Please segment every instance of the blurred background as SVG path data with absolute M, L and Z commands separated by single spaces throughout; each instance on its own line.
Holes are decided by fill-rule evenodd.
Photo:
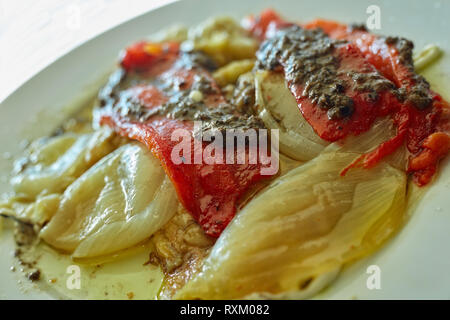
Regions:
M 30 77 L 60 56 L 83 42 L 108 29 L 142 13 L 175 0 L 23 0 L 0 0 L 0 102 L 13 91 Z

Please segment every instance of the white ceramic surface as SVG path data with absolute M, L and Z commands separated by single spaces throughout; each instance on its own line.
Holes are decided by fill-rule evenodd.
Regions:
M 450 1 L 428 1 L 414 0 L 392 1 L 308 0 L 247 1 L 237 0 L 218 1 L 204 0 L 183 0 L 147 13 L 110 30 L 85 43 L 48 66 L 28 81 L 0 104 L 0 193 L 8 190 L 7 178 L 11 168 L 11 158 L 19 153 L 21 141 L 48 134 L 80 102 L 96 92 L 108 71 L 113 67 L 119 50 L 125 45 L 173 23 L 195 24 L 213 15 L 229 14 L 238 18 L 250 13 L 257 13 L 267 7 L 273 7 L 289 19 L 304 21 L 317 17 L 324 17 L 346 22 L 365 22 L 368 16 L 366 10 L 369 5 L 378 5 L 381 10 L 381 28 L 377 33 L 389 35 L 399 35 L 412 39 L 420 50 L 426 43 L 436 43 L 445 51 L 445 55 L 434 65 L 426 71 L 435 89 L 449 99 L 450 79 L 450 42 L 448 38 L 450 6 Z M 353 265 L 345 271 L 333 285 L 318 297 L 322 298 L 347 299 L 393 299 L 398 298 L 413 299 L 450 299 L 450 197 L 450 167 L 448 158 L 439 177 L 422 200 L 404 229 L 381 250 L 374 255 Z M 51 298 L 49 294 L 34 289 L 24 290 L 17 282 L 17 274 L 9 271 L 12 259 L 13 244 L 10 239 L 0 242 L 0 298 Z M 381 290 L 369 290 L 366 286 L 367 266 L 377 264 L 381 270 Z

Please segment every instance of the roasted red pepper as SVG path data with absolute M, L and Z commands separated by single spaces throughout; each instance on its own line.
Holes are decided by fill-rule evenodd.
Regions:
M 174 95 L 189 90 L 198 77 L 206 80 L 213 90 L 203 93 L 203 100 L 209 108 L 215 108 L 225 101 L 220 90 L 208 72 L 200 68 L 188 68 L 179 63 L 180 54 L 173 55 L 172 51 L 166 51 L 166 55 L 170 52 L 170 60 L 167 56 L 152 57 L 158 61 L 165 59 L 163 68 L 160 64 L 152 65 L 151 60 L 143 59 L 141 54 L 135 54 L 135 47 L 126 57 L 126 63 L 122 62 L 128 72 L 138 71 L 145 78 L 139 84 L 121 90 L 116 94 L 122 96 L 124 101 L 117 99 L 96 111 L 100 124 L 107 125 L 115 129 L 119 134 L 139 141 L 146 145 L 160 161 L 174 185 L 181 203 L 202 227 L 207 234 L 217 238 L 236 213 L 238 201 L 247 190 L 258 181 L 269 176 L 261 175 L 262 164 L 207 164 L 203 161 L 196 165 L 194 160 L 195 140 L 193 136 L 193 121 L 176 119 L 160 115 L 155 115 L 145 119 L 127 115 L 126 109 L 132 104 L 138 105 L 141 113 L 161 106 Z M 180 129 L 191 134 L 191 159 L 185 158 L 181 164 L 175 163 L 172 158 L 172 152 L 179 141 L 173 138 L 173 132 Z M 175 91 L 163 91 L 161 87 L 167 88 L 169 83 L 180 85 Z M 203 155 L 204 148 L 209 144 L 200 141 L 200 151 Z M 245 150 L 235 149 L 236 153 L 241 152 L 248 153 L 248 145 Z M 146 46 L 139 43 L 138 48 Z M 160 51 L 160 55 L 164 55 L 164 51 Z
M 396 145 L 401 145 L 400 141 L 406 140 L 408 149 L 412 154 L 407 171 L 413 173 L 415 182 L 419 185 L 426 185 L 435 173 L 438 161 L 448 153 L 450 141 L 449 129 L 439 133 L 440 149 L 431 150 L 425 145 L 429 138 L 435 136 L 435 132 L 438 131 L 447 117 L 442 113 L 449 113 L 449 105 L 435 92 L 427 90 L 432 100 L 431 105 L 422 110 L 411 101 L 405 101 L 402 112 L 406 117 L 407 127 L 398 129 L 395 145 L 391 147 L 392 151 L 396 149 Z M 320 28 L 332 38 L 348 40 L 356 45 L 370 63 L 387 78 L 395 83 L 397 87 L 402 88 L 407 92 L 411 92 L 418 81 L 413 69 L 411 56 L 403 57 L 393 42 L 402 40 L 407 45 L 413 45 L 404 39 L 395 40 L 383 39 L 360 28 L 350 28 L 345 25 L 332 21 L 317 19 L 305 25 L 306 28 Z M 383 154 L 378 149 L 364 157 L 365 166 L 369 167 L 375 162 L 382 158 Z M 423 154 L 429 154 L 426 167 L 419 168 L 416 164 L 416 157 L 423 158 Z
M 158 43 L 152 43 L 145 41 L 140 41 L 126 48 L 121 54 L 121 59 L 120 63 L 122 68 L 124 68 L 127 72 L 132 71 L 144 71 L 166 59 L 178 53 L 179 48 L 179 44 L 174 42 L 169 42 L 160 44 Z
M 370 33 L 361 28 L 354 28 L 332 21 L 318 19 L 301 26 L 308 29 L 320 28 L 331 38 L 349 41 L 347 45 L 338 47 L 335 53 L 339 60 L 341 71 L 352 70 L 359 72 L 363 70 L 370 70 L 367 65 L 375 69 L 414 99 L 402 100 L 387 91 L 381 93 L 376 105 L 369 103 L 357 92 L 346 91 L 346 95 L 352 98 L 355 103 L 355 111 L 350 118 L 339 120 L 330 120 L 325 111 L 317 107 L 312 100 L 302 96 L 303 87 L 297 84 L 287 83 L 296 99 L 303 115 L 321 138 L 330 141 L 335 141 L 343 138 L 350 134 L 357 135 L 369 129 L 377 117 L 391 116 L 397 128 L 397 134 L 391 139 L 383 143 L 373 151 L 360 157 L 341 172 L 345 174 L 351 167 L 360 166 L 367 168 L 373 167 L 382 159 L 396 150 L 405 142 L 411 155 L 407 171 L 413 174 L 415 182 L 421 186 L 427 184 L 431 179 L 436 169 L 438 161 L 448 153 L 450 140 L 449 120 L 450 106 L 441 97 L 426 86 L 418 89 L 417 83 L 424 80 L 415 74 L 412 64 L 411 50 L 402 53 L 396 46 L 396 41 L 403 41 L 403 45 L 410 46 L 413 44 L 403 39 L 390 38 L 385 39 Z M 249 18 L 245 24 L 250 32 L 260 39 L 273 36 L 276 28 L 281 29 L 291 24 L 282 21 L 278 14 L 271 10 L 267 10 L 262 13 L 260 18 Z M 434 148 L 426 147 L 430 143 L 428 139 L 438 134 L 440 143 L 434 144 Z
M 243 26 L 259 39 L 262 40 L 271 36 L 271 33 L 284 26 L 288 25 L 273 9 L 267 9 L 263 10 L 259 16 L 255 17 L 251 15 L 244 18 L 242 22 Z

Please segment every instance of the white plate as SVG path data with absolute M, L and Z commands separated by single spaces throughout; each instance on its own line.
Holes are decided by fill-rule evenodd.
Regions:
M 304 21 L 317 17 L 329 18 L 345 22 L 366 22 L 368 15 L 366 11 L 369 5 L 378 5 L 381 10 L 381 29 L 375 32 L 382 34 L 403 36 L 413 40 L 419 49 L 428 43 L 437 43 L 447 54 L 426 72 L 434 87 L 449 100 L 450 70 L 450 52 L 448 14 L 450 10 L 450 2 L 413 0 L 393 1 L 352 1 L 348 0 L 332 1 L 319 1 L 279 0 L 275 1 L 207 0 L 185 0 L 154 10 L 116 27 L 87 42 L 59 59 L 33 77 L 0 104 L 0 155 L 6 152 L 13 157 L 19 153 L 21 141 L 48 134 L 76 105 L 75 101 L 80 101 L 92 95 L 99 87 L 102 80 L 115 63 L 118 51 L 127 44 L 174 23 L 195 24 L 211 16 L 227 14 L 240 18 L 249 13 L 257 13 L 267 7 L 273 7 L 289 19 Z M 450 242 L 450 166 L 446 160 L 445 168 L 415 211 L 409 222 L 400 233 L 381 250 L 374 255 L 352 266 L 342 274 L 336 283 L 318 297 L 345 299 L 353 298 L 368 299 L 386 298 L 450 299 L 450 258 L 448 246 Z M 34 290 L 23 292 L 17 282 L 16 275 L 8 270 L 12 260 L 12 241 L 0 241 L 0 298 L 50 298 L 47 293 Z M 381 269 L 381 290 L 369 290 L 366 285 L 367 277 L 366 268 L 374 263 Z M 11 168 L 11 159 L 0 156 L 0 192 L 7 191 L 6 177 Z

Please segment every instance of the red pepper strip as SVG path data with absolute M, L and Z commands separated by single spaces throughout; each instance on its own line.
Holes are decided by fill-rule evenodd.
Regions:
M 416 81 L 413 68 L 400 59 L 400 55 L 398 50 L 395 45 L 389 44 L 378 36 L 363 30 L 349 28 L 345 25 L 332 21 L 317 19 L 303 26 L 306 28 L 320 28 L 332 38 L 337 39 L 343 39 L 352 42 L 359 48 L 369 62 L 381 73 L 388 79 L 395 83 L 398 88 L 404 88 L 408 93 Z M 446 102 L 437 94 L 430 90 L 429 93 L 433 99 L 432 106 L 428 108 L 423 112 L 414 112 L 418 109 L 411 106 L 411 114 L 412 120 L 407 139 L 407 147 L 413 153 L 419 152 L 421 147 L 419 143 L 436 130 L 436 124 L 439 119 L 441 110 Z M 407 100 L 406 104 L 411 104 Z
M 363 154 L 357 158 L 351 163 L 341 171 L 340 175 L 343 176 L 352 168 L 361 167 L 368 169 L 373 167 L 382 159 L 386 157 L 403 145 L 408 129 L 408 125 L 409 121 L 408 117 L 398 117 L 394 121 L 395 124 L 397 124 L 397 133 L 394 137 L 389 140 L 382 143 L 374 150 L 366 154 Z M 401 109 L 404 111 L 406 109 Z M 400 112 L 397 114 L 396 115 L 400 114 Z
M 171 156 L 173 148 L 177 145 L 178 141 L 172 142 L 171 138 L 174 131 L 179 129 L 192 131 L 192 123 L 164 118 L 155 118 L 145 123 L 135 122 L 125 119 L 114 113 L 110 114 L 104 113 L 101 119 L 101 123 L 113 127 L 120 134 L 144 143 L 160 160 L 166 172 L 173 183 L 181 202 L 186 209 L 202 227 L 206 234 L 213 237 L 218 237 L 234 216 L 236 212 L 236 205 L 241 196 L 255 183 L 265 177 L 260 174 L 260 165 L 256 164 L 193 164 L 193 156 L 190 164 L 175 164 L 172 160 Z M 203 152 L 207 145 L 203 143 L 201 147 Z M 192 142 L 190 150 L 194 150 L 194 142 Z
M 444 131 L 444 138 L 450 141 L 448 116 L 449 105 L 437 94 L 431 91 L 432 105 L 424 110 L 418 110 L 409 102 L 401 104 L 393 99 L 384 97 L 372 113 L 360 112 L 366 109 L 359 104 L 346 127 L 326 118 L 324 113 L 318 108 L 313 108 L 311 104 L 298 98 L 300 90 L 291 89 L 305 118 L 309 122 L 320 137 L 329 141 L 334 141 L 342 138 L 349 134 L 358 134 L 369 129 L 375 118 L 390 115 L 397 127 L 397 133 L 395 137 L 383 143 L 375 150 L 358 158 L 342 171 L 343 176 L 351 167 L 360 166 L 367 168 L 372 167 L 382 159 L 393 152 L 406 141 L 408 149 L 413 155 L 417 155 L 425 148 L 421 142 L 436 131 Z M 397 49 L 371 33 L 356 29 L 350 29 L 346 25 L 331 21 L 318 19 L 304 25 L 305 28 L 320 28 L 333 39 L 344 39 L 350 42 L 349 51 L 353 51 L 352 47 L 357 49 L 362 56 L 383 75 L 399 87 L 404 87 L 407 91 L 415 84 L 414 73 L 411 67 L 402 63 Z M 269 9 L 263 12 L 260 19 L 253 19 L 253 25 L 248 23 L 251 32 L 256 32 L 255 36 L 260 37 L 261 34 L 268 36 L 269 26 L 274 25 L 283 27 L 287 25 L 274 11 Z M 417 171 L 409 164 L 408 171 L 413 173 L 415 182 L 419 185 L 425 185 L 431 180 L 438 162 L 443 156 L 440 152 L 439 155 L 432 158 L 435 162 L 430 161 L 428 169 L 423 168 Z M 335 129 L 340 130 L 333 135 Z M 340 62 L 345 64 L 345 58 Z M 352 98 L 357 102 L 357 96 Z M 449 151 L 443 151 L 444 156 Z M 347 91 L 347 95 L 351 96 Z
M 398 116 L 394 117 L 394 121 L 398 127 L 402 128 L 395 137 L 381 145 L 379 149 L 368 155 L 367 160 L 363 156 L 352 165 L 360 163 L 367 168 L 374 166 L 382 157 L 386 156 L 396 150 L 403 142 L 407 129 L 408 117 L 404 115 L 407 111 L 393 94 L 387 91 L 381 92 L 376 102 L 369 101 L 365 95 L 355 91 L 347 87 L 345 94 L 354 100 L 354 112 L 350 118 L 335 120 L 328 119 L 327 111 L 316 106 L 309 97 L 303 95 L 303 85 L 288 83 L 290 89 L 297 101 L 299 107 L 304 117 L 312 126 L 317 134 L 322 138 L 331 142 L 339 140 L 350 134 L 357 135 L 368 130 L 372 125 L 376 118 L 389 115 L 395 112 L 400 112 Z M 339 72 L 344 80 L 351 83 L 353 81 L 346 74 L 351 71 L 356 71 L 362 73 L 367 73 L 376 71 L 374 67 L 366 60 L 357 46 L 351 43 L 336 48 L 335 54 L 340 60 Z M 260 21 L 264 21 L 264 25 L 258 26 L 254 26 L 254 30 L 265 30 L 264 27 L 272 23 L 266 19 L 260 19 Z M 276 14 L 265 14 L 269 17 L 277 17 L 276 24 L 282 26 L 287 25 L 280 22 Z M 343 170 L 343 173 L 347 172 L 348 168 Z M 284 69 L 289 66 L 283 66 Z
M 380 160 L 393 152 L 400 147 L 403 143 L 408 131 L 408 125 L 410 120 L 409 113 L 409 108 L 401 104 L 393 94 L 388 91 L 381 92 L 376 102 L 371 102 L 367 100 L 363 94 L 353 91 L 349 88 L 345 91 L 346 95 L 352 98 L 354 102 L 354 111 L 351 117 L 347 119 L 329 120 L 326 111 L 314 105 L 308 97 L 302 96 L 303 86 L 294 84 L 289 84 L 291 91 L 296 98 L 300 109 L 303 115 L 308 122 L 312 124 L 315 131 L 320 137 L 328 141 L 336 141 L 345 137 L 350 134 L 357 135 L 368 130 L 377 118 L 392 114 L 394 122 L 398 129 L 396 135 L 389 140 L 384 142 L 373 151 L 360 157 L 341 172 L 343 176 L 352 167 L 361 166 L 365 168 L 370 168 L 376 165 Z M 369 72 L 373 71 L 373 66 L 372 68 L 353 44 L 347 44 L 346 46 L 340 47 L 335 51 L 340 60 L 340 65 L 339 69 L 344 76 L 348 71 Z
M 304 25 L 305 28 L 320 28 L 333 39 L 343 39 L 355 43 L 370 63 L 376 67 L 378 71 L 384 75 L 388 79 L 395 83 L 397 87 L 402 87 L 409 89 L 415 82 L 413 77 L 414 71 L 408 66 L 400 62 L 398 49 L 393 45 L 387 44 L 385 40 L 376 35 L 360 29 L 350 28 L 347 25 L 332 21 L 321 19 L 316 19 Z
M 299 107 L 304 117 L 313 127 L 316 133 L 322 138 L 328 141 L 337 141 L 351 134 L 357 135 L 368 130 L 370 128 L 377 117 L 388 115 L 401 107 L 394 95 L 387 91 L 381 92 L 377 101 L 370 101 L 367 96 L 348 87 L 345 92 L 347 96 L 353 99 L 354 105 L 354 111 L 351 117 L 334 120 L 328 118 L 327 111 L 316 106 L 309 97 L 303 95 L 303 85 L 299 84 L 288 83 L 290 89 L 297 101 Z M 336 48 L 335 55 L 339 57 L 340 63 L 338 72 L 342 74 L 340 78 L 348 82 L 352 81 L 347 74 L 349 71 L 356 71 L 362 73 L 368 73 L 375 70 L 362 56 L 358 49 L 352 43 Z M 399 118 L 398 121 L 404 121 L 404 119 Z
M 186 209 L 202 227 L 206 234 L 213 237 L 218 237 L 234 216 L 236 212 L 237 202 L 248 189 L 258 181 L 269 176 L 261 176 L 261 168 L 265 165 L 257 164 L 207 164 L 203 162 L 199 164 L 194 164 L 194 154 L 195 146 L 193 137 L 193 122 L 167 118 L 162 116 L 154 116 L 147 120 L 141 121 L 125 116 L 121 112 L 120 102 L 110 106 L 106 106 L 98 110 L 100 122 L 113 128 L 121 135 L 137 140 L 146 145 L 161 162 L 167 174 L 173 183 L 179 198 L 181 202 Z M 160 106 L 169 98 L 155 86 L 150 84 L 132 87 L 119 93 L 127 97 L 128 101 L 136 101 L 145 109 L 150 109 Z M 208 78 L 212 87 L 219 89 L 207 72 L 196 68 L 190 70 L 174 66 L 152 80 L 159 83 L 177 78 L 184 83 L 182 90 L 188 90 L 195 80 L 196 74 Z M 179 144 L 178 140 L 172 141 L 173 133 L 178 129 L 187 130 L 190 134 L 191 159 L 185 158 L 183 163 L 177 164 L 172 161 L 172 149 Z M 224 97 L 219 93 L 206 94 L 204 101 L 209 107 L 213 108 L 224 101 Z M 208 143 L 199 143 L 202 154 Z M 247 147 L 246 150 L 235 149 L 235 155 L 240 152 L 248 152 Z
M 242 22 L 243 27 L 247 29 L 249 32 L 260 40 L 263 40 L 272 36 L 275 31 L 285 26 L 289 25 L 291 24 L 286 22 L 272 9 L 264 9 L 259 16 L 255 17 L 252 15 L 245 17 Z
M 442 114 L 444 112 L 448 112 L 448 103 L 443 100 L 441 96 L 435 93 L 430 90 L 430 94 L 433 98 L 432 105 L 424 110 L 419 110 L 407 102 L 409 109 L 409 124 L 405 138 L 407 143 L 408 150 L 413 154 L 409 162 L 408 172 L 413 173 L 415 182 L 419 185 L 425 185 L 430 181 L 436 170 L 438 161 L 448 153 L 448 149 L 444 147 L 450 143 L 450 138 L 448 126 L 448 119 L 444 121 Z M 399 87 L 403 88 L 408 92 L 415 83 L 414 72 L 412 68 L 402 62 L 397 48 L 393 45 L 387 44 L 385 40 L 375 35 L 363 30 L 349 28 L 345 25 L 332 21 L 317 19 L 305 25 L 306 28 L 320 28 L 332 38 L 339 39 L 344 39 L 357 45 L 368 61 L 377 68 L 379 72 L 392 81 Z M 441 153 L 435 149 L 431 150 L 426 147 L 425 143 L 429 137 L 439 130 L 438 126 L 444 130 L 440 133 L 440 141 L 447 140 L 441 143 L 442 149 Z M 413 164 L 415 157 L 420 157 L 424 152 L 427 154 L 433 153 L 436 155 L 428 157 L 427 168 L 419 168 Z M 365 156 L 367 161 L 367 157 L 376 157 L 372 153 Z M 442 127 L 447 125 L 447 129 Z
M 151 43 L 144 41 L 140 41 L 126 48 L 126 50 L 121 53 L 120 62 L 121 67 L 127 72 L 134 71 L 139 72 L 148 70 L 158 64 L 162 64 L 163 61 L 178 54 L 179 48 L 179 44 L 174 42 L 170 42 L 159 44 Z
M 410 160 L 409 165 L 408 172 L 413 172 L 415 181 L 420 186 L 428 183 L 435 172 L 437 167 L 437 163 L 450 151 L 450 141 L 447 134 L 440 132 L 436 132 L 426 138 L 422 145 L 423 149 L 420 153 Z

